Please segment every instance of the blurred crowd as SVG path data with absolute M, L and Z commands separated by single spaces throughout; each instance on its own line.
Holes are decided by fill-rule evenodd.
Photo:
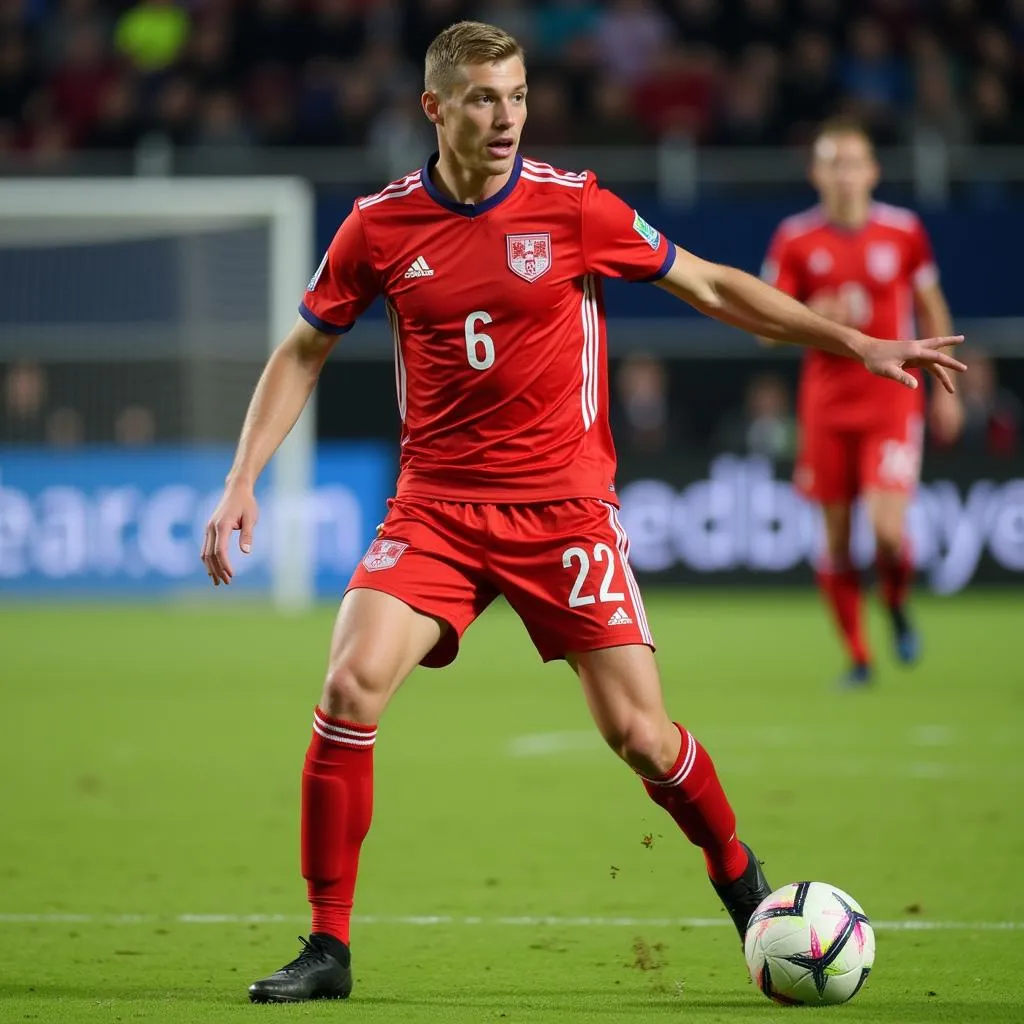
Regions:
M 800 144 L 821 118 L 843 110 L 863 118 L 883 144 L 905 141 L 925 127 L 951 143 L 1008 144 L 1024 142 L 1021 103 L 1024 80 L 1024 0 L 613 0 L 480 0 L 137 0 L 0 0 L 0 150 L 55 156 L 76 149 L 131 149 L 148 135 L 182 146 L 240 150 L 255 146 L 387 145 L 395 139 L 429 141 L 418 105 L 424 50 L 438 29 L 466 16 L 500 24 L 525 45 L 531 74 L 527 143 L 640 144 L 682 136 L 704 145 Z

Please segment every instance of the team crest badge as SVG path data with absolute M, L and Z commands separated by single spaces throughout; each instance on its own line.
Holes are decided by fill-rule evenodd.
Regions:
M 827 249 L 819 248 L 812 251 L 808 259 L 807 265 L 810 272 L 816 275 L 826 275 L 831 271 L 834 265 L 834 260 L 832 255 Z
M 509 267 L 515 274 L 528 282 L 533 282 L 550 269 L 551 263 L 551 242 L 549 233 L 538 233 L 534 234 L 506 234 L 508 262 Z
M 394 566 L 408 547 L 407 543 L 390 540 L 383 538 L 377 538 L 371 544 L 362 561 L 364 567 L 369 573 L 388 569 Z
M 868 246 L 866 252 L 866 264 L 869 274 L 876 280 L 882 283 L 891 282 L 897 275 L 900 263 L 899 252 L 896 246 L 891 243 L 885 242 L 883 243 L 874 243 Z

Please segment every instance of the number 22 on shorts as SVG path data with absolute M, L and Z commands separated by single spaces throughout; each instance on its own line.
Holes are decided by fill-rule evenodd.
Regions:
M 593 559 L 595 563 L 608 562 L 596 599 L 593 594 L 581 594 L 590 572 L 591 558 L 585 548 L 578 546 L 569 547 L 563 552 L 562 563 L 564 568 L 571 569 L 576 562 L 579 566 L 576 578 L 569 595 L 568 604 L 571 609 L 593 604 L 597 599 L 603 603 L 622 602 L 625 598 L 625 593 L 611 590 L 615 568 L 614 554 L 611 548 L 602 542 L 593 547 Z

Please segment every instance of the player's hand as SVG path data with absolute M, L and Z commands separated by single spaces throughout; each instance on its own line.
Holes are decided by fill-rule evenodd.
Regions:
M 228 550 L 232 534 L 239 530 L 239 548 L 245 554 L 249 554 L 252 548 L 253 532 L 258 519 L 258 505 L 252 489 L 246 485 L 228 486 L 207 524 L 201 554 L 201 558 L 214 585 L 229 584 L 234 574 L 228 555 Z
M 920 366 L 936 378 L 947 392 L 952 394 L 956 391 L 949 371 L 964 372 L 968 367 L 942 350 L 963 343 L 963 335 L 923 340 L 905 341 L 886 341 L 869 338 L 862 351 L 863 364 L 871 373 L 894 380 L 912 389 L 917 389 L 918 381 L 906 370 Z
M 934 437 L 940 444 L 949 445 L 956 441 L 963 429 L 965 418 L 965 412 L 962 404 L 958 398 L 951 398 L 940 392 L 935 392 L 929 411 L 929 427 Z

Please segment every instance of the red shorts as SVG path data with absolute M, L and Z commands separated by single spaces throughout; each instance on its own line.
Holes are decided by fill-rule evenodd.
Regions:
M 919 481 L 923 443 L 923 426 L 921 416 L 915 412 L 891 424 L 867 429 L 805 428 L 802 432 L 801 447 L 793 479 L 798 489 L 809 498 L 821 504 L 850 503 L 858 495 L 871 489 L 912 493 Z
M 504 596 L 523 621 L 543 661 L 557 660 L 567 654 L 629 644 L 654 645 L 637 583 L 627 562 L 628 542 L 614 506 L 594 499 L 576 499 L 543 504 L 509 505 L 394 499 L 386 518 L 349 583 L 348 590 L 365 587 L 390 594 L 420 612 L 447 622 L 450 628 L 422 663 L 435 668 L 454 661 L 462 634 L 499 594 Z

